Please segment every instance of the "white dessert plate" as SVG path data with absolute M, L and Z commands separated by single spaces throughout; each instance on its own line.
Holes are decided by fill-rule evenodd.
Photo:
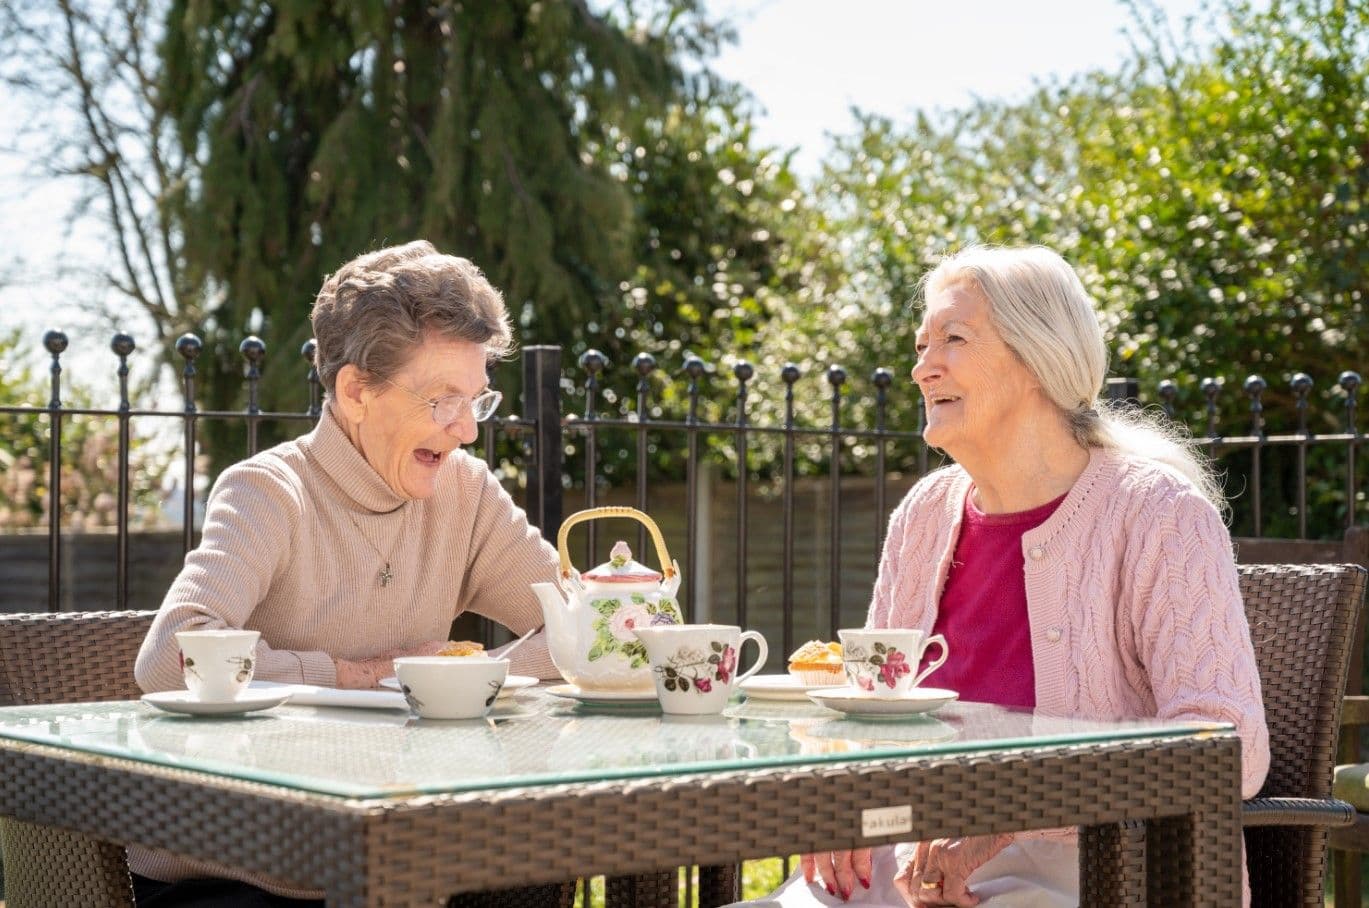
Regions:
M 820 685 L 808 684 L 790 674 L 762 674 L 746 679 L 738 687 L 748 698 L 760 700 L 773 700 L 809 702 L 807 695 L 809 691 L 821 689 L 829 685 Z
M 187 690 L 157 692 L 142 695 L 141 700 L 159 709 L 175 713 L 210 716 L 229 716 L 267 709 L 281 705 L 289 699 L 292 692 L 247 689 L 238 698 L 228 701 L 199 701 Z
M 530 676 L 514 675 L 508 675 L 506 680 L 498 695 L 498 699 L 503 699 L 512 695 L 518 691 L 534 687 L 539 683 L 539 679 Z M 380 679 L 379 686 L 398 691 L 402 689 L 396 675 Z
M 933 711 L 958 698 L 958 693 L 945 689 L 917 687 L 911 690 L 907 695 L 897 698 L 878 698 L 849 687 L 829 687 L 809 691 L 807 696 L 824 707 L 840 712 L 852 717 L 886 719 L 900 719 Z
M 585 705 L 600 707 L 635 707 L 660 704 L 654 690 L 644 692 L 634 691 L 582 691 L 578 686 L 570 684 L 561 684 L 546 688 L 546 692 L 555 696 L 573 700 Z

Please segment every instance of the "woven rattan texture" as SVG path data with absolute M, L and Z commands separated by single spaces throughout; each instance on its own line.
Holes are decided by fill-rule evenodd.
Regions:
M 135 699 L 142 694 L 133 677 L 133 662 L 155 612 L 98 612 L 92 613 L 26 614 L 0 616 L 0 661 L 4 668 L 6 686 L 17 705 Z
M 0 747 L 0 804 L 27 819 L 57 824 L 79 822 L 84 831 L 111 834 L 288 878 L 288 871 L 338 894 L 329 906 L 435 904 L 452 889 L 459 871 L 461 888 L 488 889 L 512 879 L 550 883 L 587 872 L 630 874 L 654 870 L 662 860 L 720 864 L 751 855 L 875 843 L 841 836 L 862 807 L 915 804 L 913 836 L 940 831 L 973 834 L 1024 827 L 1114 823 L 1124 818 L 1194 813 L 1212 837 L 1181 842 L 1175 862 L 1164 870 L 1168 882 L 1202 879 L 1210 885 L 1193 904 L 1229 905 L 1239 881 L 1237 824 L 1238 740 L 1219 733 L 1208 738 L 1087 745 L 877 765 L 837 764 L 815 772 L 780 770 L 511 790 L 377 802 L 353 802 L 150 766 L 112 762 L 28 744 Z
M 1241 565 L 1238 573 L 1261 677 L 1271 751 L 1271 767 L 1260 797 L 1328 798 L 1330 794 L 1346 667 L 1356 618 L 1364 594 L 1365 570 L 1351 565 Z M 1322 906 L 1327 834 L 1323 828 L 1265 827 L 1245 830 L 1253 902 L 1254 906 Z
M 576 883 L 565 883 L 530 887 L 523 887 L 464 894 L 452 897 L 447 903 L 447 908 L 571 908 L 575 900 Z M 619 904 L 635 904 L 630 901 Z
M 605 881 L 605 900 L 607 905 L 630 906 L 652 906 L 677 904 L 679 899 L 679 874 L 677 870 L 620 877 L 608 877 Z
M 9 699 L 21 705 L 126 699 L 140 694 L 132 674 L 133 662 L 154 612 L 104 612 L 0 616 L 0 662 Z M 59 829 L 0 818 L 0 835 L 4 846 L 7 902 L 10 908 L 62 908 L 123 908 L 132 904 L 132 892 L 123 847 Z
M 1145 823 L 1138 821 L 1125 821 L 1121 823 L 1082 828 L 1080 839 L 1080 866 L 1091 870 L 1082 874 L 1080 880 L 1081 902 L 1092 905 L 1141 905 L 1146 903 Z
M 699 867 L 698 894 L 700 905 L 722 905 L 738 900 L 741 894 L 741 885 L 740 867 L 736 864 Z
M 481 797 L 438 797 L 389 808 L 368 842 L 386 904 L 421 904 L 439 893 L 406 863 L 384 859 L 427 849 L 438 864 L 464 859 L 468 886 L 486 887 L 510 865 L 551 880 L 586 872 L 625 874 L 644 871 L 663 858 L 713 865 L 734 862 L 749 856 L 876 844 L 904 836 L 865 840 L 858 836 L 860 809 L 904 803 L 913 805 L 913 829 L 907 837 L 983 833 L 1065 825 L 1115 823 L 1127 818 L 1194 813 L 1212 835 L 1206 840 L 1181 835 L 1175 862 L 1163 870 L 1169 885 L 1185 892 L 1200 878 L 1208 887 L 1195 894 L 1193 904 L 1227 905 L 1239 895 L 1238 826 L 1239 746 L 1234 736 L 1222 734 L 1203 739 L 1175 739 L 1153 748 L 1137 743 L 1098 744 L 984 755 L 964 755 L 878 765 L 838 764 L 811 771 L 780 770 L 490 792 Z M 451 808 L 458 807 L 462 822 L 454 827 Z
M 13 821 L 0 821 L 0 843 L 5 855 L 5 898 L 9 908 L 100 908 L 104 906 L 131 906 L 133 896 L 123 848 L 49 827 Z

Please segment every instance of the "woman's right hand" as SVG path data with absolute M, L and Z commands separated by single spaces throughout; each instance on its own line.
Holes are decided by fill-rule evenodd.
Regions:
M 370 689 L 378 687 L 380 680 L 394 674 L 393 659 L 405 656 L 437 656 L 449 641 L 442 641 L 429 641 L 410 647 L 399 648 L 364 660 L 347 660 L 335 657 L 336 675 L 336 686 L 341 689 Z
M 817 880 L 834 896 L 839 895 L 843 900 L 849 899 L 857 885 L 869 890 L 872 870 L 872 850 L 867 848 L 846 851 L 835 851 L 803 854 L 800 860 L 801 868 L 806 882 L 812 884 Z

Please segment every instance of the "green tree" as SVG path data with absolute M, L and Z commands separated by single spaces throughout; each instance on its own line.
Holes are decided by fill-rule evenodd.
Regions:
M 1113 346 L 1113 373 L 1138 378 L 1151 401 L 1161 378 L 1177 380 L 1179 416 L 1203 430 L 1201 377 L 1225 378 L 1219 432 L 1243 435 L 1251 423 L 1246 399 L 1237 389 L 1248 372 L 1264 375 L 1271 431 L 1295 427 L 1289 379 L 1298 371 L 1315 378 L 1313 431 L 1339 429 L 1344 397 L 1334 383 L 1339 370 L 1361 365 L 1369 338 L 1363 293 L 1369 256 L 1368 84 L 1369 5 L 1328 0 L 1293 0 L 1262 5 L 1226 0 L 1209 8 L 1217 37 L 1206 45 L 1174 38 L 1152 4 L 1134 4 L 1135 56 L 1117 69 L 1042 87 L 1021 103 L 985 102 L 901 127 L 868 115 L 827 164 L 817 201 L 829 220 L 810 240 L 840 259 L 846 277 L 832 285 L 824 306 L 793 307 L 761 329 L 764 346 L 778 357 L 806 358 L 810 375 L 838 356 L 852 378 L 851 421 L 870 424 L 870 371 L 879 364 L 895 370 L 894 425 L 907 429 L 916 426 L 916 397 L 906 376 L 917 318 L 909 306 L 918 280 L 940 255 L 967 242 L 1048 244 L 1074 262 L 1099 302 Z M 1268 457 L 1265 474 L 1266 532 L 1288 534 L 1296 528 L 1288 512 L 1291 465 Z M 1313 490 L 1313 532 L 1333 532 L 1346 516 L 1343 488 L 1331 481 Z M 1337 476 L 1342 453 L 1320 452 L 1324 475 Z M 824 422 L 823 400 L 806 398 L 809 421 Z M 1244 498 L 1236 503 L 1236 529 L 1252 529 Z M 1233 475 L 1244 476 L 1244 465 L 1231 461 Z
M 217 302 L 203 328 L 209 342 L 201 366 L 211 407 L 240 402 L 236 339 L 254 330 L 290 357 L 308 336 L 307 310 L 324 274 L 363 249 L 421 236 L 477 262 L 505 293 L 526 342 L 576 343 L 602 301 L 629 271 L 634 212 L 628 174 L 604 150 L 632 147 L 643 123 L 662 112 L 686 81 L 679 64 L 708 54 L 719 36 L 693 0 L 628 4 L 597 13 L 581 0 L 522 0 L 493 4 L 443 2 L 266 4 L 241 0 L 173 1 L 170 7 L 162 77 L 186 147 L 201 166 L 196 180 L 185 188 L 187 259 L 196 279 Z M 264 408 L 301 408 L 304 392 L 293 371 L 268 368 L 261 393 Z
M 591 342 L 610 360 L 603 382 L 613 396 L 608 408 L 623 413 L 634 411 L 637 374 L 632 367 L 635 354 L 644 351 L 656 358 L 652 397 L 658 415 L 681 416 L 687 407 L 687 381 L 679 372 L 690 353 L 706 359 L 709 366 L 699 416 L 706 421 L 734 417 L 728 393 L 737 387 L 732 368 L 740 360 L 759 357 L 758 333 L 770 318 L 777 300 L 801 291 L 806 276 L 795 264 L 803 232 L 796 227 L 810 207 L 785 154 L 756 144 L 748 99 L 735 87 L 710 82 L 696 87 L 695 95 L 645 123 L 636 143 L 619 146 L 612 166 L 628 172 L 633 205 L 632 268 L 602 301 Z M 665 438 L 656 446 L 655 465 L 673 473 L 683 469 L 676 438 Z M 731 446 L 723 443 L 717 450 L 731 455 Z

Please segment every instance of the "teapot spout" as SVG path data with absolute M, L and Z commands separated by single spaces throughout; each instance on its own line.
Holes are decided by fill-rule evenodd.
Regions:
M 531 589 L 539 600 L 543 612 L 548 651 L 553 663 L 564 677 L 571 678 L 567 673 L 569 668 L 573 673 L 575 646 L 579 636 L 576 628 L 572 604 L 555 584 L 547 582 L 531 583 Z
M 563 630 L 567 619 L 568 604 L 564 596 L 554 584 L 546 582 L 531 583 L 531 588 L 541 604 L 545 624 L 549 634 L 555 634 Z

